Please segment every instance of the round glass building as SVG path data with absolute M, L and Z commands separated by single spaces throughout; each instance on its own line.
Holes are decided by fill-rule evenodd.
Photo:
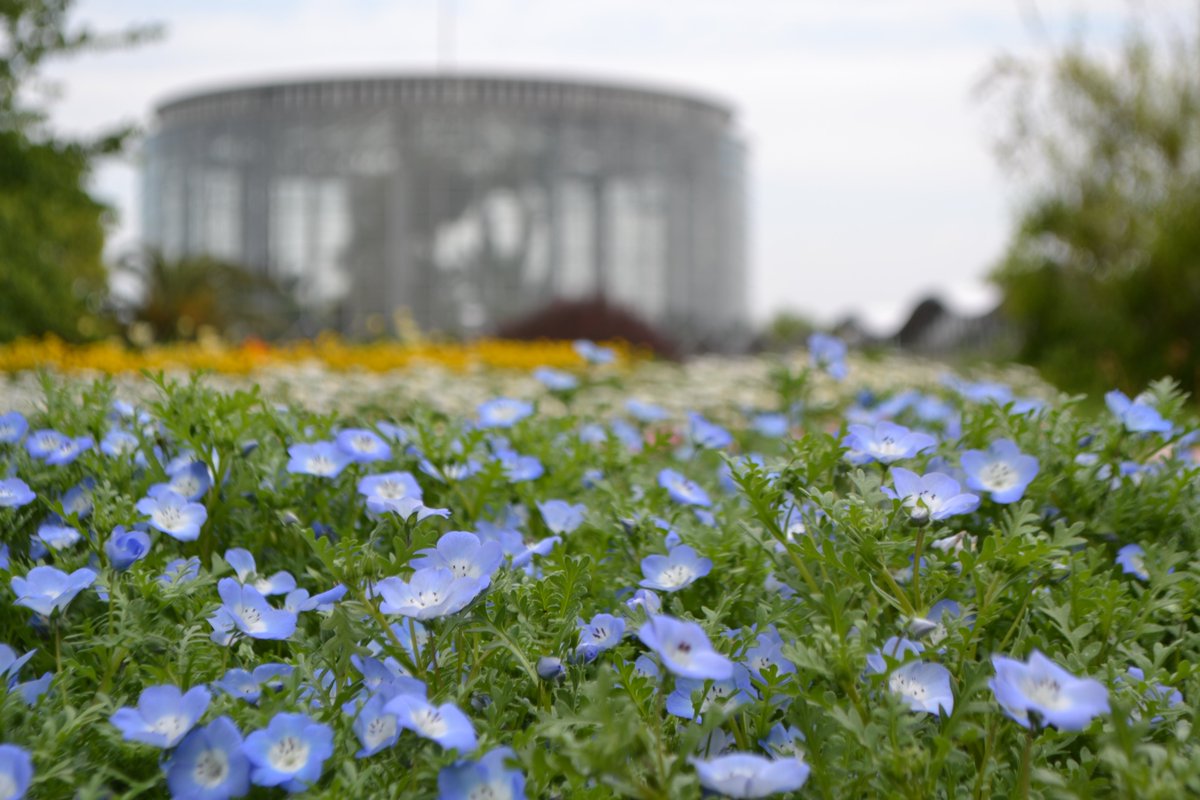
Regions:
M 217 90 L 174 99 L 159 106 L 144 152 L 143 228 L 145 241 L 169 258 L 208 255 L 268 273 L 294 286 L 313 319 L 351 334 L 378 333 L 396 313 L 407 314 L 425 330 L 472 334 L 533 314 L 556 299 L 601 298 L 647 319 L 683 344 L 717 340 L 745 323 L 744 151 L 729 108 L 708 99 L 642 88 L 568 80 L 455 74 L 297 81 Z

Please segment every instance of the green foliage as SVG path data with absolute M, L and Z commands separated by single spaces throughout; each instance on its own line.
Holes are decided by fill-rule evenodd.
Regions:
M 102 333 L 99 315 L 105 300 L 106 274 L 102 259 L 105 207 L 88 194 L 86 183 L 94 158 L 118 150 L 131 131 L 115 129 L 91 141 L 65 141 L 45 131 L 45 110 L 30 104 L 31 85 L 39 78 L 39 70 L 47 60 L 76 53 L 130 44 L 154 35 L 153 29 L 140 28 L 109 35 L 69 25 L 68 18 L 72 0 L 1 0 L 0 7 L 0 222 L 0 336 L 0 342 L 24 335 L 53 334 L 73 341 Z
M 1149 26 L 1134 28 L 1116 60 L 1077 44 L 1059 53 L 1047 68 L 1010 60 L 999 62 L 990 87 L 1007 92 L 1011 120 L 999 140 L 1001 158 L 1028 191 L 1006 254 L 992 276 L 1004 293 L 1004 310 L 1019 329 L 1019 359 L 1039 367 L 1047 377 L 1069 390 L 1132 389 L 1166 373 L 1193 393 L 1200 385 L 1200 260 L 1200 51 L 1194 14 L 1185 32 L 1155 33 Z
M 957 419 L 937 422 L 938 450 L 903 462 L 924 473 L 935 455 L 956 466 L 963 450 L 1009 437 L 1041 463 L 1022 500 L 1004 506 L 985 499 L 977 510 L 916 528 L 900 503 L 881 491 L 893 481 L 883 464 L 849 464 L 842 441 L 846 409 L 811 402 L 823 378 L 808 372 L 779 377 L 771 406 L 794 406 L 796 437 L 765 438 L 732 410 L 733 453 L 679 448 L 684 420 L 642 426 L 636 448 L 612 436 L 599 443 L 581 433 L 595 419 L 537 414 L 502 432 L 508 447 L 540 458 L 546 473 L 533 481 L 509 482 L 493 462 L 494 434 L 424 406 L 349 409 L 334 415 L 275 405 L 257 391 L 220 393 L 198 378 L 180 383 L 149 375 L 157 393 L 134 426 L 141 451 L 113 457 L 96 450 L 58 467 L 34 458 L 20 442 L 0 443 L 1 471 L 23 478 L 38 495 L 27 507 L 0 508 L 0 539 L 12 552 L 0 584 L 0 642 L 36 655 L 21 678 L 51 672 L 51 690 L 31 708 L 0 681 L 0 737 L 34 753 L 34 798 L 165 796 L 161 750 L 124 740 L 108 718 L 150 685 L 198 686 L 220 679 L 228 669 L 283 661 L 296 671 L 256 706 L 216 691 L 204 721 L 228 714 L 244 733 L 263 728 L 276 713 L 303 711 L 335 730 L 335 751 L 309 797 L 433 797 L 439 769 L 504 744 L 514 748 L 533 798 L 701 798 L 701 786 L 691 760 L 722 746 L 756 754 L 776 723 L 799 730 L 810 778 L 797 797 L 1185 797 L 1200 789 L 1200 749 L 1191 734 L 1200 687 L 1200 581 L 1200 474 L 1179 434 L 1132 434 L 1112 415 L 1096 416 L 1076 398 L 1031 411 L 944 394 Z M 647 616 L 624 602 L 641 578 L 641 559 L 667 551 L 659 518 L 714 564 L 710 574 L 662 598 L 664 613 L 702 625 L 716 649 L 738 662 L 773 625 L 795 673 L 768 668 L 752 679 L 753 696 L 737 703 L 705 695 L 688 721 L 665 710 L 675 677 L 642 675 L 634 661 L 649 652 L 634 635 Z M 383 612 L 369 588 L 385 576 L 408 576 L 410 559 L 449 530 L 479 530 L 484 522 L 506 520 L 529 542 L 548 534 L 535 503 L 552 497 L 586 504 L 586 520 L 530 568 L 501 568 L 480 598 L 458 613 L 426 622 L 430 642 L 411 653 L 399 640 L 410 621 Z M 406 732 L 396 746 L 359 760 L 352 717 L 341 711 L 368 683 L 352 663 L 374 651 L 426 683 L 431 701 L 454 703 L 470 716 L 480 740 L 479 752 L 458 754 Z M 209 638 L 229 546 L 251 550 L 263 575 L 286 569 L 311 593 L 342 583 L 349 592 L 331 611 L 303 612 L 294 635 L 282 641 L 241 638 L 224 647 Z M 1041 730 L 1030 736 L 1000 709 L 989 686 L 993 654 L 1025 658 L 1036 647 L 1074 674 L 1093 677 L 1107 686 L 1112 710 L 1079 731 Z M 199 540 L 183 543 L 155 531 L 148 556 L 123 573 L 112 568 L 103 547 L 113 528 L 144 519 L 133 507 L 181 452 L 205 462 L 214 479 Z M 61 495 L 86 478 L 95 479 L 91 516 L 66 515 L 85 537 L 44 559 L 67 571 L 92 564 L 108 597 L 87 590 L 45 626 L 29 625 L 30 611 L 13 603 L 10 580 L 30 570 L 29 542 L 48 513 L 62 513 Z M 942 715 L 915 712 L 864 664 L 892 636 L 913 636 L 912 623 L 940 600 L 956 601 L 964 614 L 944 619 L 920 656 L 949 670 L 955 708 Z M 387 420 L 402 425 L 408 441 L 383 462 L 352 465 L 334 479 L 289 472 L 289 446 Z M 44 401 L 29 426 L 101 438 L 113 423 L 114 382 L 66 386 L 47 378 Z M 451 509 L 451 520 L 369 515 L 356 486 L 363 475 L 408 470 L 420 480 L 426 504 Z M 590 664 L 574 659 L 579 621 L 600 612 L 626 620 L 626 636 Z M 704 485 L 714 502 L 712 525 L 670 499 L 655 478 L 668 465 Z M 1184 429 L 1194 425 L 1176 384 L 1160 382 L 1149 391 L 1156 408 Z M 446 483 L 420 470 L 423 458 L 440 465 L 472 457 L 485 465 L 476 475 Z M 158 580 L 168 562 L 183 555 L 200 558 L 198 578 L 173 584 Z M 1134 578 L 1113 561 L 1119 546 L 1142 544 L 1147 575 Z M 548 681 L 536 673 L 541 656 L 562 658 L 566 674 Z M 1180 690 L 1185 701 L 1174 706 L 1145 695 L 1157 683 Z M 620 397 L 620 380 L 586 381 L 579 391 Z M 898 409 L 899 422 L 918 425 L 919 401 Z M 1130 665 L 1145 671 L 1145 684 L 1126 675 Z M 717 486 L 724 467 L 733 485 Z

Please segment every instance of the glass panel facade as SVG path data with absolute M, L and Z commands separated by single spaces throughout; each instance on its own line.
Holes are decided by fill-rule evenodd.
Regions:
M 645 89 L 563 81 L 456 75 L 316 81 L 232 89 L 181 99 L 161 106 L 144 154 L 144 225 L 146 241 L 172 256 L 208 254 L 268 272 L 293 284 L 316 319 L 333 320 L 348 334 L 365 333 L 371 320 L 403 309 L 425 329 L 474 334 L 538 310 L 555 299 L 600 297 L 631 310 L 687 344 L 737 330 L 745 323 L 744 151 L 727 108 L 707 100 Z

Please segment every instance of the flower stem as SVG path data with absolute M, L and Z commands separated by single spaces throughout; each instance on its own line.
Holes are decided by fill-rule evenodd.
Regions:
M 925 526 L 917 527 L 912 579 L 912 587 L 913 599 L 912 603 L 914 610 L 919 610 L 923 608 L 921 600 L 920 585 L 920 570 L 922 553 L 925 531 Z
M 1031 726 L 1026 732 L 1026 736 L 1021 759 L 1019 781 L 1019 788 L 1017 796 L 1023 800 L 1027 800 L 1030 797 L 1032 746 L 1034 734 Z

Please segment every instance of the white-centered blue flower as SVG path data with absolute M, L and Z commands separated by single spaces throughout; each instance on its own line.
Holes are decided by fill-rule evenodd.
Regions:
M 333 442 L 322 441 L 311 443 L 298 443 L 288 447 L 289 461 L 286 468 L 289 473 L 332 478 L 337 477 L 353 460 L 347 453 Z
M 961 456 L 962 466 L 967 475 L 967 485 L 976 490 L 989 492 L 993 501 L 999 503 L 1012 503 L 1022 498 L 1026 488 L 1038 473 L 1040 464 L 1034 456 L 1023 454 L 1012 440 L 1002 439 L 991 444 L 987 451 L 967 450 Z
M 549 391 L 566 393 L 575 390 L 579 385 L 578 379 L 570 373 L 549 367 L 540 367 L 533 371 L 533 377 L 545 386 Z
M 478 427 L 483 428 L 505 428 L 510 427 L 533 414 L 534 408 L 533 404 L 526 401 L 503 397 L 493 399 L 481 404 L 477 409 L 478 419 Z
M 645 423 L 652 423 L 664 420 L 670 416 L 669 412 L 661 406 L 635 398 L 629 398 L 624 405 L 629 414 L 639 421 Z
M 733 441 L 732 435 L 723 427 L 708 420 L 702 415 L 696 412 L 690 412 L 688 416 L 689 424 L 689 434 L 691 439 L 697 446 L 712 449 L 721 449 L 729 446 Z
M 60 466 L 72 463 L 84 452 L 92 448 L 95 443 L 91 436 L 72 437 L 52 429 L 43 429 L 31 433 L 25 441 L 27 451 L 32 457 L 44 461 L 47 465 Z
M 220 716 L 204 727 L 192 730 L 183 740 L 164 766 L 172 800 L 225 800 L 246 795 L 250 788 L 250 762 L 242 751 L 243 739 L 239 730 L 228 716 Z
M 906 702 L 912 710 L 936 714 L 952 712 L 954 704 L 949 671 L 941 664 L 913 661 L 895 668 L 886 679 L 888 688 Z
M 1168 433 L 1172 428 L 1172 423 L 1162 417 L 1159 411 L 1140 396 L 1132 400 L 1120 390 L 1112 390 L 1105 394 L 1105 401 L 1108 408 L 1129 432 L 1147 432 Z
M 264 687 L 282 687 L 284 679 L 291 675 L 294 669 L 291 665 L 276 663 L 267 663 L 256 666 L 252 672 L 238 668 L 229 669 L 220 680 L 214 681 L 212 685 L 232 696 L 257 705 Z
M 259 576 L 257 572 L 256 560 L 250 552 L 243 548 L 229 548 L 223 555 L 226 562 L 235 569 L 239 582 L 253 586 L 258 592 L 264 596 L 287 594 L 296 589 L 296 581 L 293 575 L 287 571 L 281 571 L 269 576 Z
M 924 651 L 924 647 L 921 643 L 904 638 L 894 636 L 887 639 L 880 649 L 867 655 L 867 673 L 882 674 L 888 670 L 888 660 L 895 662 L 903 662 L 910 654 L 919 655 Z
M 572 504 L 563 500 L 554 499 L 536 503 L 547 529 L 556 534 L 563 535 L 573 532 L 583 523 L 587 509 L 582 503 Z
M 396 715 L 398 726 L 410 730 L 422 737 L 435 741 L 444 748 L 468 752 L 474 750 L 477 744 L 476 734 L 469 718 L 451 702 L 436 706 L 417 696 L 404 693 L 388 701 L 384 709 Z
M 23 800 L 30 785 L 34 773 L 31 754 L 23 748 L 12 744 L 0 744 L 0 800 Z
M 573 348 L 578 355 L 590 364 L 601 365 L 606 365 L 611 363 L 615 360 L 616 354 L 612 348 L 600 345 L 590 340 L 583 339 L 573 341 Z
M 209 705 L 211 698 L 210 692 L 203 686 L 197 686 L 184 693 L 177 687 L 170 684 L 146 687 L 139 696 L 137 708 L 123 707 L 110 716 L 110 722 L 121 731 L 125 740 L 140 742 L 166 749 L 176 746 L 199 720 Z
M 664 468 L 659 472 L 658 479 L 659 486 L 667 490 L 668 494 L 675 502 L 685 505 L 705 507 L 711 506 L 711 501 L 708 495 L 699 485 L 677 472 L 668 468 Z
M 242 749 L 251 764 L 251 781 L 257 786 L 281 786 L 291 793 L 305 791 L 320 779 L 324 762 L 333 754 L 333 730 L 327 725 L 317 723 L 305 714 L 291 713 L 277 713 L 266 728 L 254 731 L 247 736 Z
M 50 550 L 60 550 L 71 546 L 79 542 L 82 536 L 77 529 L 67 524 L 56 515 L 52 515 L 39 525 L 36 535 Z
M 335 444 L 353 461 L 357 463 L 367 463 L 386 460 L 392 457 L 391 447 L 375 432 L 367 429 L 354 428 L 339 431 L 335 437 Z
M 1144 672 L 1141 668 L 1131 666 L 1127 668 L 1127 675 L 1140 683 L 1146 683 L 1147 687 L 1142 695 L 1143 705 L 1153 709 L 1159 709 L 1177 706 L 1183 704 L 1183 694 L 1177 689 L 1160 683 L 1147 683 Z M 1135 719 L 1141 719 L 1141 709 L 1135 709 L 1131 714 Z M 1157 723 L 1163 719 L 1161 714 L 1150 718 L 1150 723 Z
M 602 652 L 616 646 L 624 634 L 626 626 L 625 620 L 607 613 L 602 613 L 594 616 L 590 623 L 578 619 L 579 641 L 575 651 L 578 659 L 586 663 L 594 660 Z
M 199 536 L 201 528 L 207 520 L 207 512 L 204 505 L 189 501 L 169 488 L 163 486 L 151 489 L 150 495 L 139 500 L 136 505 L 136 511 L 149 517 L 148 522 L 151 527 L 180 541 L 195 541 Z
M 289 638 L 295 630 L 298 615 L 272 607 L 254 586 L 243 585 L 233 578 L 223 578 L 218 583 L 218 589 L 223 605 L 209 621 L 214 627 L 213 641 L 218 641 L 218 634 L 232 634 L 234 628 L 251 638 L 276 640 Z M 230 639 L 226 638 L 219 643 L 229 644 Z
M 398 739 L 400 730 L 397 714 L 384 708 L 389 700 L 382 695 L 377 694 L 370 696 L 356 713 L 352 727 L 361 745 L 360 750 L 355 754 L 356 758 L 366 758 L 394 745 Z
M 0 480 L 0 507 L 7 508 L 17 508 L 28 504 L 36 499 L 36 495 L 24 481 L 19 478 Z
M 376 593 L 384 599 L 379 608 L 384 613 L 402 615 L 420 620 L 431 619 L 455 613 L 468 605 L 485 586 L 478 578 L 458 577 L 447 568 L 425 568 L 416 570 L 407 582 L 396 577 L 385 578 L 374 585 Z
M 525 777 L 519 769 L 507 767 L 506 763 L 515 759 L 515 754 L 510 747 L 501 747 L 492 750 L 476 762 L 460 762 L 441 769 L 438 776 L 438 800 L 520 800 L 525 798 Z
M 25 434 L 28 429 L 28 422 L 20 412 L 13 411 L 0 415 L 0 444 L 12 444 L 18 442 Z
M 973 512 L 979 505 L 981 499 L 975 494 L 962 492 L 958 481 L 946 474 L 934 472 L 922 476 L 901 467 L 892 467 L 891 472 L 895 489 L 883 486 L 882 491 L 888 496 L 902 501 L 904 507 L 908 509 L 914 521 L 934 520 L 939 521 L 955 515 Z
M 173 462 L 168 466 L 168 481 L 163 485 L 191 502 L 197 502 L 205 495 L 212 486 L 212 479 L 208 466 L 202 461 L 190 459 L 185 459 L 177 463 Z
M 840 381 L 846 377 L 847 371 L 845 360 L 847 353 L 846 343 L 838 337 L 823 333 L 815 332 L 809 336 L 807 343 L 811 366 L 825 372 L 835 379 Z
M 760 798 L 775 794 L 795 791 L 802 787 L 808 778 L 810 768 L 797 758 L 773 759 L 749 753 L 732 753 L 707 760 L 689 758 L 703 787 L 712 792 L 734 798 Z
M 137 436 L 121 428 L 111 428 L 102 439 L 99 446 L 101 452 L 112 458 L 122 459 L 134 455 L 140 449 L 140 442 Z
M 406 471 L 401 471 L 365 476 L 358 480 L 357 489 L 358 493 L 365 497 L 367 506 L 372 513 L 379 514 L 399 511 L 398 502 L 404 500 L 423 501 L 423 494 L 421 488 L 412 474 Z
M 848 426 L 848 433 L 843 440 L 843 446 L 848 449 L 847 458 L 853 463 L 864 463 L 872 461 L 889 464 L 895 461 L 912 457 L 936 446 L 937 440 L 930 434 L 911 430 L 901 425 L 888 421 L 882 421 L 873 426 L 857 424 Z
M 722 680 L 705 680 L 680 677 L 676 678 L 674 688 L 666 700 L 665 706 L 667 711 L 676 716 L 686 719 L 696 718 L 697 709 L 702 715 L 715 704 L 728 712 L 741 705 L 751 702 L 757 698 L 757 693 L 752 684 L 749 670 L 741 664 L 734 664 L 732 677 Z
M 65 611 L 66 606 L 73 600 L 78 593 L 92 585 L 97 577 L 96 571 L 86 568 L 81 568 L 69 574 L 50 566 L 39 566 L 31 569 L 25 577 L 12 577 L 10 583 L 11 587 L 17 597 L 15 603 L 31 609 L 42 616 L 49 617 L 54 610 Z
M 709 558 L 700 557 L 690 545 L 681 545 L 671 549 L 666 556 L 656 554 L 645 557 L 640 564 L 644 577 L 639 586 L 669 592 L 679 591 L 700 578 L 708 575 L 712 568 L 712 562 Z
M 1026 663 L 998 655 L 991 657 L 996 675 L 988 681 L 998 703 L 1006 715 L 1028 729 L 1033 721 L 1041 725 L 1052 725 L 1061 730 L 1074 731 L 1083 730 L 1095 716 L 1109 713 L 1108 690 L 1104 685 L 1093 679 L 1076 677 L 1059 666 L 1035 649 Z
M 448 531 L 440 537 L 435 547 L 416 551 L 420 557 L 412 560 L 410 564 L 414 569 L 441 568 L 449 570 L 455 577 L 476 579 L 486 588 L 503 560 L 503 549 L 496 540 L 482 541 L 475 533 L 464 531 Z
M 639 628 L 637 635 L 642 642 L 659 656 L 666 668 L 677 676 L 688 678 L 723 680 L 730 678 L 733 673 L 733 662 L 714 650 L 706 634 L 698 624 L 681 620 L 665 615 L 651 615 L 648 621 Z
M 1143 581 L 1149 581 L 1150 575 L 1145 565 L 1145 551 L 1139 544 L 1128 544 L 1118 550 L 1115 560 L 1125 574 L 1130 574 Z

